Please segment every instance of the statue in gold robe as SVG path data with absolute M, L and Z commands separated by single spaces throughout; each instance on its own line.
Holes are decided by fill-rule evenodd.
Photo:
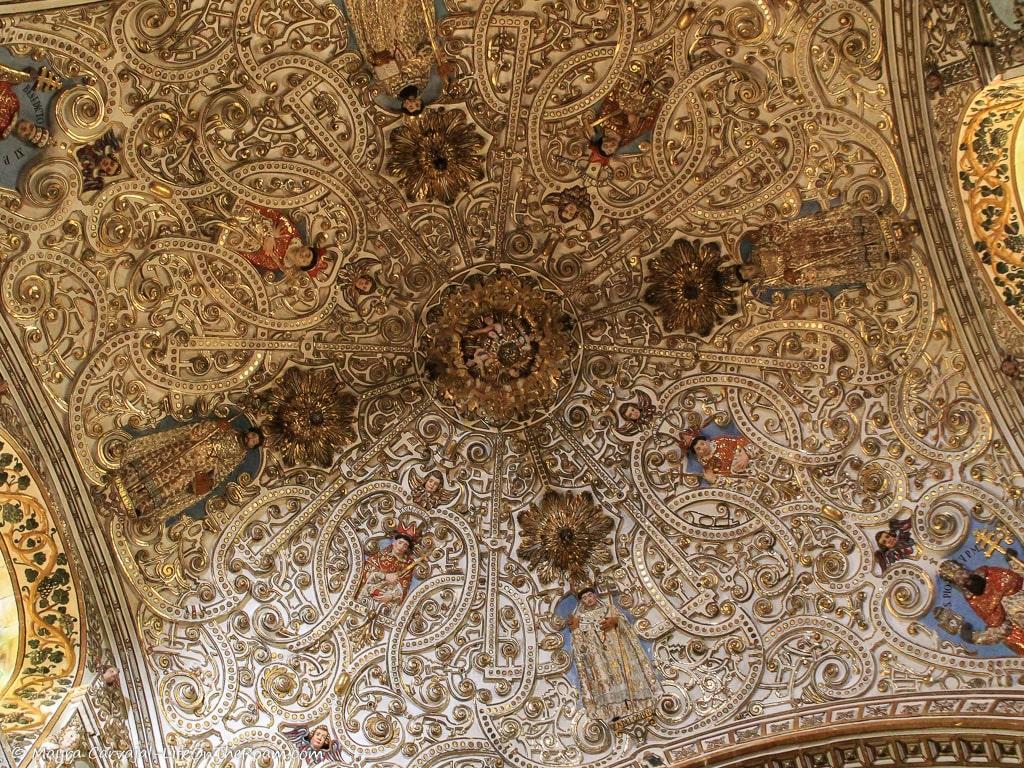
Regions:
M 127 512 L 141 517 L 156 514 L 166 517 L 177 515 L 203 499 L 239 467 L 250 450 L 255 450 L 263 442 L 263 434 L 259 429 L 239 430 L 225 419 L 213 419 L 185 425 L 135 438 L 127 445 L 120 467 L 112 473 L 111 478 L 119 502 Z
M 403 110 L 412 115 L 423 109 L 422 93 L 426 86 L 436 59 L 434 51 L 436 22 L 433 0 L 344 0 L 351 31 L 362 54 L 372 69 L 376 80 L 389 95 L 401 101 Z
M 606 166 L 612 157 L 621 149 L 631 144 L 653 128 L 673 84 L 671 72 L 671 52 L 668 47 L 653 54 L 632 60 L 623 72 L 618 82 L 601 103 L 589 126 L 591 131 L 589 163 Z
M 392 543 L 385 548 L 370 556 L 364 561 L 358 597 L 368 608 L 378 612 L 388 613 L 405 599 L 412 582 L 414 569 L 419 561 L 413 558 L 413 550 L 420 536 L 415 527 L 398 526 L 394 533 Z
M 877 213 L 856 204 L 847 204 L 811 215 L 766 226 L 750 239 L 753 246 L 749 261 L 738 267 L 735 273 L 740 282 L 748 282 L 756 287 L 782 290 L 823 288 L 864 284 L 872 281 L 892 261 L 906 255 L 909 244 L 920 232 L 916 222 L 900 220 L 891 208 Z
M 650 716 L 661 694 L 661 686 L 633 627 L 622 612 L 610 602 L 602 602 L 592 588 L 580 590 L 578 608 L 569 620 L 574 655 L 584 707 L 592 720 L 614 723 L 621 719 Z

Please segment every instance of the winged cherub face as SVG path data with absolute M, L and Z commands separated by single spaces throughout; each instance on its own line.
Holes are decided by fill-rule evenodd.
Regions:
M 330 737 L 325 727 L 316 727 L 310 735 L 309 742 L 312 749 L 323 750 L 330 748 Z

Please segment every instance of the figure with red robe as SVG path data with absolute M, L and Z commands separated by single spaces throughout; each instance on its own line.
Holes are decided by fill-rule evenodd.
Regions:
M 1018 655 L 1024 655 L 1024 564 L 1018 558 L 1016 552 L 1007 551 L 1010 568 L 983 566 L 970 570 L 955 561 L 942 561 L 939 570 L 940 577 L 958 588 L 974 612 L 985 624 L 986 628 L 978 632 L 969 622 L 963 622 L 960 631 L 961 638 L 968 642 L 981 645 L 1004 644 Z
M 225 245 L 236 252 L 255 267 L 272 272 L 278 272 L 290 277 L 303 272 L 314 278 L 324 266 L 324 249 L 309 246 L 304 241 L 295 223 L 282 211 L 255 205 L 248 205 L 224 228 L 228 231 Z
M 663 49 L 657 53 L 631 61 L 622 74 L 620 79 L 604 99 L 589 125 L 591 133 L 588 147 L 589 151 L 588 161 L 591 167 L 605 167 L 620 150 L 635 142 L 654 128 L 672 84 L 672 77 L 670 73 L 670 50 Z
M 395 530 L 391 544 L 365 559 L 363 566 L 362 582 L 358 594 L 360 600 L 369 603 L 371 607 L 389 609 L 393 606 L 402 602 L 407 594 L 413 578 L 413 571 L 418 561 L 413 558 L 413 550 L 419 538 L 416 526 L 406 526 L 398 525 Z
M 15 87 L 33 79 L 32 75 L 0 64 L 0 140 L 5 139 L 13 134 L 27 143 L 42 147 L 49 142 L 49 133 L 46 129 L 31 122 L 19 118 L 20 110 L 20 101 Z M 43 69 L 36 78 L 36 90 L 50 90 L 55 82 L 49 72 Z
M 710 483 L 715 483 L 720 477 L 733 477 L 745 473 L 756 450 L 750 440 L 742 436 L 719 436 L 712 438 L 703 437 L 699 432 L 692 430 L 687 432 L 681 437 L 680 442 L 683 452 L 690 451 L 703 469 L 703 476 Z
M 0 79 L 0 138 L 6 138 L 10 135 L 18 121 L 20 106 L 19 100 L 13 86 L 20 83 L 7 79 L 6 73 L 0 75 L 4 79 Z

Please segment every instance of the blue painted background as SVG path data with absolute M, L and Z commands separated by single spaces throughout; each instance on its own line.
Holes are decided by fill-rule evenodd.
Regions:
M 247 472 L 254 476 L 259 470 L 261 448 L 254 451 L 248 451 L 244 459 L 236 470 L 210 491 L 204 498 L 181 513 L 195 519 L 200 520 L 206 518 L 205 505 L 207 500 L 223 492 L 227 484 L 236 479 L 241 473 Z M 169 416 L 161 420 L 154 429 L 146 431 L 124 430 L 133 437 L 154 434 L 178 427 L 199 422 L 180 422 Z M 230 423 L 237 428 L 247 430 L 253 426 L 252 422 L 245 416 L 241 414 L 229 417 Z M 180 519 L 180 514 L 168 519 L 166 524 L 170 526 Z
M 443 81 L 433 70 L 421 95 L 424 106 L 434 103 L 440 98 L 443 88 Z M 396 99 L 392 98 L 386 94 L 381 93 L 375 99 L 376 103 L 390 111 L 401 112 L 401 103 Z M 449 15 L 443 0 L 433 0 L 435 15 L 438 22 Z M 347 50 L 357 51 L 364 55 L 365 61 L 365 52 L 360 52 L 354 35 L 350 33 Z M 347 22 L 348 14 L 343 0 L 334 0 L 335 5 L 339 8 Z
M 579 677 L 573 654 L 571 630 L 566 626 L 560 631 L 563 638 L 563 647 L 570 656 L 571 665 L 567 675 L 567 680 L 580 691 Z M 578 605 L 578 601 L 575 595 L 567 595 L 557 604 L 555 610 L 555 615 L 567 621 L 569 617 L 574 613 Z M 622 608 L 619 604 L 617 596 L 610 596 L 602 594 L 599 598 L 604 602 L 611 599 L 616 607 L 623 613 L 630 623 L 634 623 L 635 618 L 629 611 Z M 649 659 L 653 659 L 652 643 L 641 638 L 640 643 Z
M 20 171 L 40 153 L 41 149 L 14 137 L 13 133 L 0 141 L 0 186 L 15 190 Z M 57 90 L 39 92 L 34 89 L 34 80 L 29 80 L 12 88 L 19 98 L 19 118 L 49 129 L 50 106 L 58 94 Z M 0 62 L 8 67 L 21 71 L 37 73 L 43 65 L 49 68 L 49 63 L 15 56 L 6 49 L 0 47 Z M 64 80 L 65 87 L 70 84 L 71 80 Z
M 946 559 L 953 560 L 972 570 L 982 565 L 1004 568 L 1009 567 L 1005 557 L 997 552 L 990 558 L 986 557 L 974 540 L 974 530 L 988 530 L 989 525 L 979 525 L 972 520 L 970 533 L 963 547 Z M 983 630 L 986 625 L 967 603 L 959 589 L 947 583 L 936 574 L 935 581 L 936 605 L 951 609 L 963 617 L 977 630 Z M 957 636 L 952 635 L 940 628 L 931 610 L 919 623 L 937 631 L 939 636 L 965 648 L 984 658 L 1003 657 L 1015 657 L 1015 653 L 1003 644 L 989 645 L 981 645 L 966 643 Z M 1024 549 L 1019 542 L 1007 548 L 1016 550 L 1019 555 L 1024 555 Z

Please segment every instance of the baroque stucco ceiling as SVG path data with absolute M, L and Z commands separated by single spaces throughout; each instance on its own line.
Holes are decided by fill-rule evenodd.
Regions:
M 132 740 L 152 754 L 177 747 L 186 766 L 287 764 L 320 759 L 368 766 L 602 766 L 670 763 L 750 739 L 873 719 L 1019 714 L 1020 644 L 1012 633 L 992 638 L 998 605 L 978 608 L 938 574 L 942 560 L 1013 571 L 1021 531 L 1019 451 L 1007 426 L 1016 406 L 992 375 L 996 345 L 986 329 L 1014 325 L 984 298 L 968 313 L 956 288 L 981 274 L 956 248 L 956 220 L 921 155 L 951 142 L 948 119 L 926 132 L 925 66 L 945 74 L 931 96 L 952 97 L 958 19 L 856 0 L 723 0 L 714 3 L 464 2 L 142 2 L 131 0 L 6 17 L 0 30 L 4 70 L 21 115 L 4 142 L 7 204 L 0 214 L 6 373 L 39 440 L 56 439 L 89 501 L 69 527 L 80 532 L 76 570 L 133 624 L 117 645 Z M 648 704 L 625 713 L 592 699 L 575 591 L 593 585 L 620 627 L 603 629 L 634 650 L 606 651 L 652 688 Z M 266 439 L 248 450 L 230 440 L 256 424 Z M 410 81 L 421 86 L 422 111 L 396 97 Z M 312 750 L 313 727 L 324 726 L 330 749 Z M 736 279 L 742 264 L 759 263 L 765 275 Z M 384 42 L 411 43 L 389 60 Z

